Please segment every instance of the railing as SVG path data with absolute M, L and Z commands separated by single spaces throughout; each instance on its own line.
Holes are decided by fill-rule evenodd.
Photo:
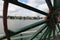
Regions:
M 4 6 L 3 6 L 3 24 L 4 24 L 4 31 L 6 36 L 3 37 L 3 38 L 0 39 L 1 40 L 5 38 L 7 38 L 7 40 L 11 40 L 10 37 L 18 34 L 27 30 L 37 27 L 38 26 L 43 24 L 46 23 L 47 25 L 44 25 L 41 28 L 39 28 L 39 30 L 36 31 L 37 32 L 32 35 L 32 37 L 29 40 L 32 40 L 40 33 L 44 30 L 46 31 L 44 33 L 43 32 L 41 36 L 39 36 L 38 40 L 40 40 L 40 39 L 43 40 L 44 39 L 45 40 L 48 34 L 48 38 L 50 40 L 52 31 L 53 32 L 53 40 L 55 38 L 55 31 L 56 29 L 55 28 L 56 26 L 54 24 L 56 24 L 55 22 L 57 21 L 54 19 L 56 17 L 53 15 L 53 11 L 55 11 L 57 8 L 59 8 L 60 6 L 59 3 L 60 3 L 60 0 L 54 0 L 54 7 L 52 5 L 50 0 L 45 0 L 49 8 L 49 9 L 51 11 L 50 14 L 46 13 L 42 11 L 17 1 L 17 0 L 4 0 Z M 14 32 L 8 29 L 8 27 L 7 27 L 7 12 L 8 12 L 8 5 L 9 5 L 9 3 L 11 3 L 21 7 L 20 6 L 22 7 L 33 11 L 43 15 L 42 14 L 48 16 L 48 18 L 46 20 L 43 20 L 30 25 L 24 27 L 26 27 L 20 28 L 20 30 L 17 31 L 17 32 Z M 58 28 L 59 28 L 59 25 L 58 25 Z M 51 21 L 51 19 L 53 20 Z M 50 15 L 50 14 L 52 14 Z M 54 18 L 53 17 L 54 16 Z M 43 37 L 43 36 L 45 36 Z M 52 15 L 53 15 L 53 16 Z M 52 17 L 51 17 L 52 16 Z M 51 18 L 50 18 L 51 17 Z M 53 18 L 53 19 L 52 18 Z M 50 24 L 51 23 L 51 24 Z M 52 24 L 53 24 L 53 25 Z M 46 29 L 46 30 L 45 29 Z M 59 30 L 60 30 L 60 29 Z M 42 39 L 43 38 L 43 39 Z M 22 39 L 21 40 L 22 40 Z

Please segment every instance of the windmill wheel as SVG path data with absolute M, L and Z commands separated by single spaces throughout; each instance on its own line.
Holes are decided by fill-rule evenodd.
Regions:
M 54 6 L 52 5 L 51 0 L 45 0 L 49 9 L 50 12 L 48 13 L 46 13 L 42 11 L 27 5 L 17 1 L 18 0 L 4 0 L 4 6 L 3 13 L 3 17 L 4 29 L 6 36 L 5 36 L 2 38 L 0 39 L 8 38 L 6 39 L 10 40 L 10 37 L 18 34 L 19 33 L 23 32 L 29 29 L 34 28 L 37 26 L 44 24 L 43 26 L 36 31 L 37 32 L 33 34 L 29 39 L 30 40 L 32 40 L 41 33 L 42 33 L 37 39 L 38 40 L 50 40 L 55 39 L 56 35 L 60 35 L 58 34 L 60 31 L 59 19 L 58 21 L 60 14 L 59 16 L 60 12 L 59 14 L 60 10 L 59 6 L 60 7 L 59 5 L 60 1 L 60 0 L 54 0 L 54 4 L 53 2 Z M 9 31 L 8 27 L 7 29 L 7 15 L 8 3 L 10 3 L 14 4 L 18 6 L 21 6 L 22 7 L 33 11 L 47 16 L 47 18 L 46 19 L 35 23 L 22 28 L 20 28 L 20 30 L 16 32 L 13 32 Z M 55 30 L 58 28 L 58 31 Z M 44 31 L 45 32 L 43 32 L 43 31 Z

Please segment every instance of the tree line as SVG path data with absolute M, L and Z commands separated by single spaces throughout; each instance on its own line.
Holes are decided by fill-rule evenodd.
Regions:
M 7 19 L 43 19 L 43 17 L 38 17 L 40 16 L 35 17 L 25 16 L 27 17 L 23 16 L 7 16 Z M 3 16 L 0 16 L 0 18 L 3 18 Z

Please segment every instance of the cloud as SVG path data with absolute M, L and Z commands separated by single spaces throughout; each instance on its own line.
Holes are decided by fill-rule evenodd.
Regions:
M 44 12 L 49 13 L 49 10 L 47 4 L 46 3 L 44 4 L 40 5 L 39 4 L 38 9 Z M 46 15 L 38 14 L 42 17 L 44 17 Z
M 3 9 L 3 2 L 4 1 L 0 0 L 0 15 L 2 15 Z
M 29 0 L 28 3 L 28 5 L 36 8 L 48 13 L 48 9 L 49 10 L 47 6 L 45 1 L 43 0 L 37 0 L 39 1 L 35 0 L 31 0 L 33 1 Z M 30 12 L 32 16 L 32 14 L 35 16 L 40 16 L 38 15 L 43 16 L 45 16 L 40 14 L 39 14 L 35 12 Z
M 39 5 L 38 8 L 39 9 L 43 11 L 48 13 L 49 10 L 47 4 L 41 4 L 43 5 Z
M 12 4 L 10 4 L 9 7 L 8 15 L 16 16 L 14 15 L 21 16 L 19 15 L 24 16 L 36 16 L 37 13 L 34 12 L 23 8 L 21 7 L 16 6 Z M 34 1 L 30 1 L 26 4 L 32 5 L 31 6 L 35 4 Z M 33 4 L 30 3 L 34 2 L 33 3 Z
M 28 1 L 27 5 L 34 6 L 35 6 L 36 2 L 35 1 L 37 0 L 28 0 Z
M 25 17 L 28 10 L 24 8 L 14 5 L 10 3 L 8 11 L 8 15 L 13 16 L 24 16 L 25 14 Z
M 40 14 L 37 13 L 24 8 L 14 5 L 10 3 L 9 4 L 8 15 L 13 16 L 38 16 Z M 28 0 L 28 2 L 26 4 L 36 8 L 42 10 L 46 12 L 48 11 L 47 8 L 47 7 L 44 0 L 37 0 L 39 1 L 35 0 Z M 0 0 L 0 9 L 1 7 L 0 11 L 0 15 L 2 15 L 3 4 L 2 0 Z M 42 15 L 41 14 L 41 16 L 42 16 Z

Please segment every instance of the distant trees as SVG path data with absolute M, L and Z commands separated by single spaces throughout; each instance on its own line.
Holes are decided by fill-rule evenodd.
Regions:
M 0 16 L 0 18 L 3 18 L 3 16 Z
M 15 17 L 13 16 L 7 16 L 7 18 L 11 19 L 15 19 Z
M 23 16 L 7 16 L 8 19 L 25 19 L 23 20 L 28 19 L 43 19 L 43 17 L 38 17 L 40 16 L 35 17 L 25 16 L 27 17 Z M 0 16 L 0 18 L 3 18 L 3 16 Z

